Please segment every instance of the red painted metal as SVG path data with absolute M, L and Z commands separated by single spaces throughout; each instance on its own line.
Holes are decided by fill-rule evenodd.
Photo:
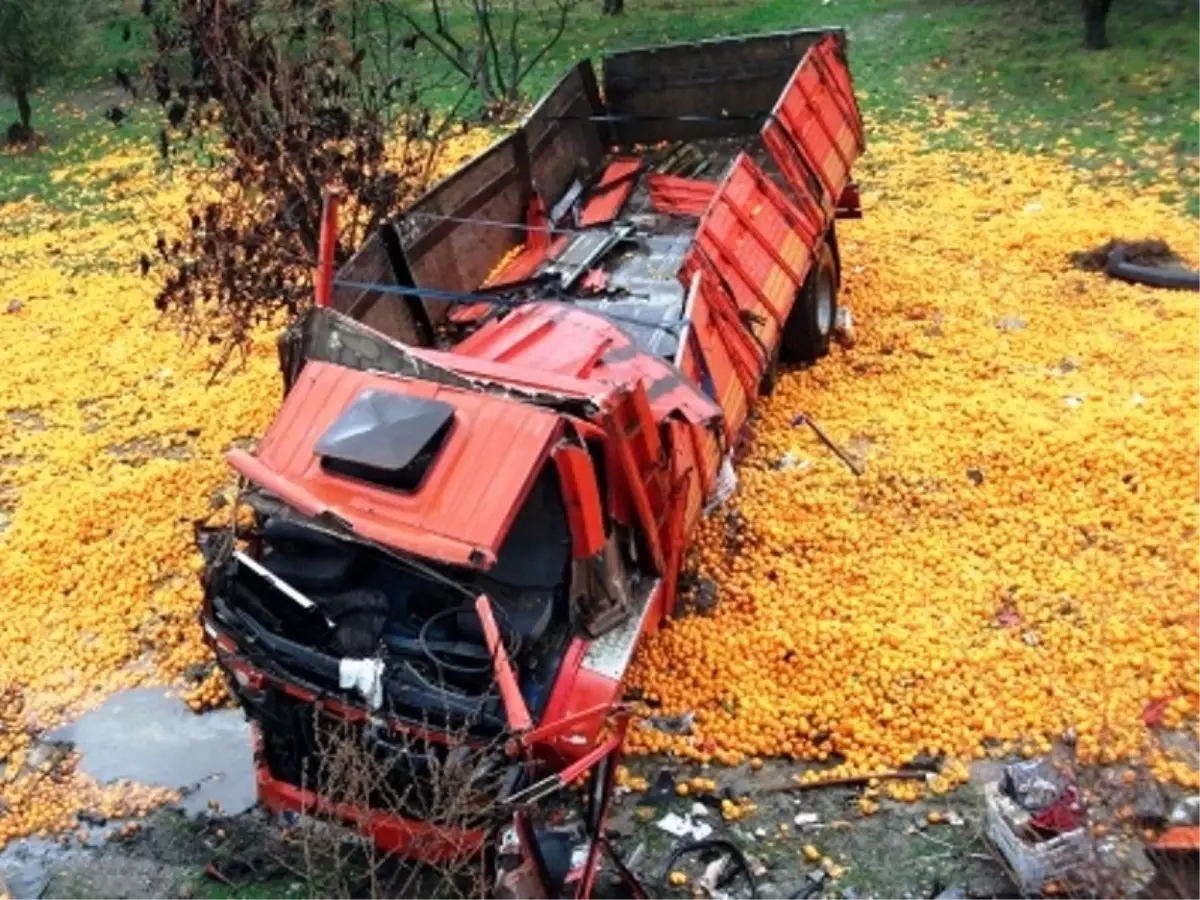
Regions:
M 1174 825 L 1167 829 L 1162 836 L 1151 845 L 1152 849 L 1162 851 L 1181 851 L 1194 853 L 1200 850 L 1200 826 Z
M 618 704 L 604 703 L 597 706 L 575 712 L 570 715 L 561 717 L 530 730 L 521 736 L 521 743 L 530 746 L 559 737 L 581 723 L 600 717 L 606 717 L 623 708 Z
M 577 446 L 560 446 L 554 453 L 572 538 L 574 559 L 591 559 L 603 549 L 606 537 L 604 520 L 598 486 L 590 457 L 586 450 Z
M 766 347 L 774 346 L 810 264 L 813 250 L 824 229 L 824 223 L 798 207 L 746 154 L 740 154 L 715 195 L 697 230 L 694 247 L 684 264 L 680 278 L 685 284 L 697 270 L 704 271 L 706 280 L 728 293 L 740 314 L 751 314 L 766 320 L 758 339 Z
M 560 736 L 541 746 L 564 759 L 576 759 L 593 745 L 602 731 L 605 720 L 602 710 L 618 703 L 622 695 L 622 682 L 583 666 L 583 661 L 591 642 L 583 638 L 574 638 L 568 648 L 542 716 L 543 723 L 581 715 L 568 734 Z M 661 608 L 663 587 L 661 581 L 653 589 L 647 601 L 651 610 Z M 642 634 L 653 632 L 658 620 L 648 615 L 642 625 Z M 592 712 L 590 717 L 582 714 Z
M 688 513 L 686 500 L 690 483 L 694 481 L 691 470 L 680 475 L 672 492 L 668 524 L 665 537 L 666 568 L 659 612 L 659 619 L 664 619 L 672 613 L 676 598 L 678 579 L 683 562 L 685 523 Z
M 530 200 L 526 217 L 526 249 L 532 252 L 545 254 L 549 250 L 550 242 L 550 229 L 551 225 L 545 203 L 539 191 L 535 190 Z
M 370 539 L 452 564 L 480 567 L 493 566 L 501 542 L 560 431 L 562 421 L 554 413 L 514 401 L 419 380 L 352 370 L 324 362 L 308 361 L 260 445 L 257 456 L 235 451 L 228 458 L 236 470 L 310 516 L 328 511 L 353 524 L 354 531 Z M 444 400 L 455 406 L 455 421 L 418 492 L 408 493 L 377 487 L 325 472 L 313 448 L 328 426 L 366 388 Z M 480 459 L 495 460 L 495 465 L 479 466 Z
M 483 593 L 476 598 L 475 608 L 481 622 L 488 650 L 491 655 L 501 699 L 504 706 L 509 727 L 514 731 L 519 732 L 529 729 L 532 724 L 532 719 L 523 698 L 494 617 L 490 599 Z
M 275 778 L 264 762 L 255 762 L 258 799 L 267 809 L 276 814 L 286 811 L 308 815 L 320 815 L 341 823 L 372 839 L 380 849 L 423 861 L 432 865 L 444 864 L 478 854 L 488 837 L 488 831 L 481 829 L 463 829 L 443 824 L 434 824 L 342 803 L 334 803 L 315 793 Z M 261 759 L 261 736 L 257 726 L 252 726 L 257 759 Z
M 839 58 L 837 45 L 832 37 L 827 37 L 810 48 L 799 64 L 761 132 L 762 140 L 792 188 L 804 199 L 819 191 L 816 198 L 826 218 L 833 216 L 836 203 L 850 177 L 851 164 L 864 148 L 862 122 L 854 97 L 848 69 Z
M 747 417 L 760 375 L 760 361 L 755 347 L 746 338 L 745 326 L 738 319 L 731 300 L 714 287 L 714 280 L 708 272 L 697 271 L 700 281 L 690 317 L 692 338 L 684 350 L 680 363 L 681 370 L 693 381 L 699 383 L 702 374 L 701 359 L 712 380 L 716 400 L 723 409 L 726 439 L 731 440 Z
M 543 263 L 556 257 L 567 245 L 570 237 L 559 235 L 552 238 L 547 247 L 536 247 L 528 245 L 484 284 L 485 287 L 493 288 L 525 281 L 534 276 Z M 479 304 L 490 308 L 492 304 Z
M 410 356 L 476 382 L 477 390 L 444 385 L 434 378 L 402 378 L 308 360 L 256 455 L 236 451 L 229 458 L 238 471 L 305 515 L 334 514 L 365 538 L 437 561 L 488 569 L 539 472 L 553 463 L 559 476 L 575 559 L 593 559 L 614 527 L 633 528 L 643 577 L 653 578 L 636 639 L 658 627 L 674 604 L 681 562 L 724 458 L 735 448 L 819 242 L 826 240 L 833 218 L 860 208 L 849 168 L 863 147 L 862 126 L 841 51 L 831 38 L 813 45 L 793 74 L 761 136 L 784 182 L 782 187 L 745 153 L 718 183 L 658 175 L 644 177 L 655 208 L 699 216 L 692 248 L 678 274 L 687 291 L 686 326 L 671 361 L 642 350 L 619 321 L 563 302 L 531 302 L 478 323 L 495 306 L 484 302 L 453 311 L 450 320 L 476 329 L 451 349 L 408 348 Z M 525 705 L 487 598 L 476 600 L 517 747 L 542 761 L 566 762 L 559 780 L 584 772 L 616 747 L 606 726 L 621 696 L 624 674 L 597 662 L 589 636 L 573 635 L 537 719 Z M 455 407 L 455 422 L 420 489 L 406 495 L 324 473 L 312 446 L 337 415 L 365 388 L 443 399 Z M 423 824 L 334 806 L 260 771 L 260 790 L 268 807 L 315 810 L 356 824 L 388 849 L 425 857 Z M 544 199 L 535 192 L 526 212 L 527 245 L 489 280 L 489 286 L 525 281 L 569 241 L 548 231 Z M 644 164 L 628 158 L 609 165 L 582 209 L 584 227 L 612 222 L 627 201 Z M 367 711 L 320 698 L 303 684 L 282 684 L 283 691 L 348 719 L 362 720 Z M 268 679 L 217 639 L 222 666 L 245 677 L 250 690 L 261 690 Z M 436 827 L 433 853 L 457 851 L 461 838 Z M 328 291 L 333 281 L 318 274 L 319 291 Z M 427 739 L 452 742 L 449 734 L 431 733 Z
M 605 417 L 605 430 L 624 477 L 623 481 L 639 521 L 655 570 L 661 573 L 666 571 L 661 518 L 669 508 L 669 494 L 663 489 L 667 474 L 664 464 L 662 447 L 644 387 L 639 382 L 630 390 L 618 395 L 617 401 Z
M 491 321 L 456 345 L 455 352 L 437 357 L 464 375 L 482 365 L 483 360 L 504 363 L 525 373 L 530 385 L 545 377 L 547 386 L 561 376 L 588 382 L 594 395 L 606 395 L 641 381 L 651 397 L 650 406 L 657 420 L 674 413 L 693 423 L 718 422 L 722 410 L 668 362 L 638 349 L 626 332 L 614 322 L 597 313 L 556 303 L 533 303 L 515 309 L 501 320 Z
M 836 219 L 862 219 L 861 199 L 858 184 L 851 182 L 845 185 L 839 198 L 836 209 Z
M 580 288 L 585 293 L 601 293 L 607 290 L 609 282 L 608 274 L 602 269 L 597 268 L 589 271 L 580 282 Z
M 337 241 L 338 213 L 342 191 L 339 187 L 327 187 L 324 193 L 319 238 L 318 264 L 314 279 L 315 289 L 315 305 L 326 309 L 331 305 L 334 274 L 334 261 Z
M 646 177 L 646 183 L 652 203 L 656 211 L 668 215 L 701 216 L 708 207 L 718 186 L 715 182 L 662 174 L 651 174 Z
M 636 180 L 634 176 L 643 165 L 642 160 L 634 158 L 616 160 L 609 164 L 585 204 L 580 219 L 580 226 L 586 228 L 611 222 L 616 218 L 632 191 Z

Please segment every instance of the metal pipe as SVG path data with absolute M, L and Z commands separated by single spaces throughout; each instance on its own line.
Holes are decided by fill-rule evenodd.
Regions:
M 330 186 L 325 189 L 324 194 L 320 228 L 318 264 L 314 279 L 315 293 L 315 306 L 327 309 L 331 304 L 334 270 L 334 260 L 337 241 L 337 229 L 338 209 L 343 192 L 340 187 Z
M 690 336 L 691 324 L 695 302 L 698 293 L 701 276 L 701 272 L 698 268 L 693 274 L 687 295 L 683 315 L 683 322 L 674 362 L 675 368 L 681 368 L 687 342 Z

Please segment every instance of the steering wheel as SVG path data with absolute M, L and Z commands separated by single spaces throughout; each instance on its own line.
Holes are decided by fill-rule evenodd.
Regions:
M 485 659 L 478 665 L 461 663 L 462 656 L 452 661 L 432 644 L 429 637 L 430 629 L 450 616 L 457 616 L 461 610 L 455 607 L 449 607 L 438 612 L 428 618 L 422 625 L 418 634 L 418 642 L 425 657 L 438 668 L 457 674 L 471 676 L 477 676 L 491 671 L 493 667 L 490 655 L 486 655 L 486 645 L 480 645 L 485 652 Z M 510 658 L 514 657 L 520 652 L 520 637 L 509 628 L 506 615 L 499 607 L 493 606 L 505 648 Z

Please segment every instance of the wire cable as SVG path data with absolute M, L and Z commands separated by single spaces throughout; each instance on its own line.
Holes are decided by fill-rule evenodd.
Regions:
M 371 291 L 400 296 L 413 296 L 437 300 L 448 303 L 465 305 L 486 304 L 512 309 L 528 305 L 531 301 L 519 300 L 497 295 L 462 292 L 431 288 L 422 288 L 382 283 L 362 282 L 336 279 L 332 286 L 352 290 Z M 600 311 L 598 314 L 614 322 L 620 322 L 639 327 L 657 329 L 677 336 L 686 321 L 682 319 L 660 322 L 647 322 L 632 316 L 624 316 L 618 313 Z M 557 298 L 538 298 L 552 301 Z

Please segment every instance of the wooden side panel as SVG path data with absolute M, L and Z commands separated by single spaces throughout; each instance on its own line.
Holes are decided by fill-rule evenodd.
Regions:
M 530 158 L 530 169 L 533 182 L 541 192 L 546 203 L 551 206 L 563 195 L 580 172 L 595 172 L 601 167 L 605 151 L 600 123 L 591 118 L 603 112 L 594 72 L 590 60 L 584 60 L 571 68 L 529 114 L 522 125 Z
M 518 132 L 503 139 L 430 190 L 396 221 L 395 229 L 415 282 L 420 287 L 465 292 L 474 291 L 511 248 L 525 241 L 524 220 L 529 197 L 529 180 L 523 132 Z M 427 300 L 425 305 L 434 324 L 446 316 L 448 304 Z M 511 223 L 512 227 L 488 223 Z
M 603 62 L 605 104 L 612 115 L 635 118 L 613 124 L 612 140 L 616 145 L 754 133 L 761 125 L 761 119 L 748 118 L 709 122 L 677 121 L 677 116 L 756 116 L 771 111 L 798 63 L 810 47 L 829 34 L 844 45 L 844 32 L 837 29 L 812 29 L 667 45 L 605 55 Z

